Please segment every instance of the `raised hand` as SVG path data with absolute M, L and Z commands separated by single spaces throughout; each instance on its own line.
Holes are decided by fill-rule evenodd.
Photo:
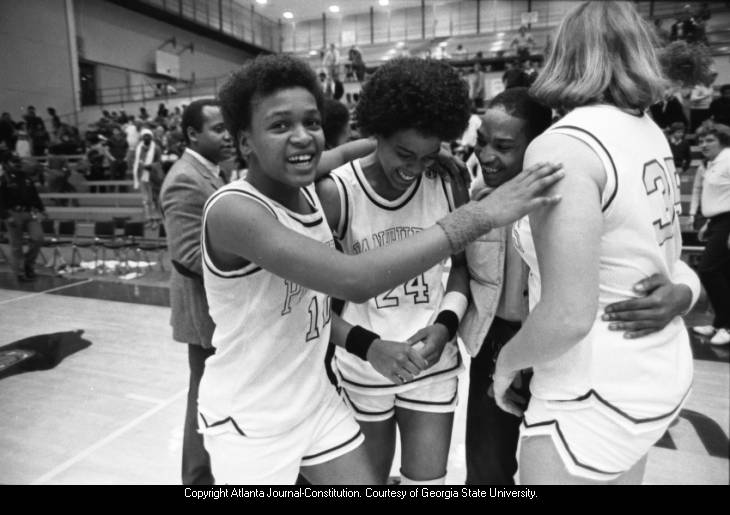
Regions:
M 487 197 L 479 201 L 485 214 L 494 226 L 504 226 L 521 218 L 536 208 L 555 204 L 560 201 L 560 195 L 547 195 L 547 190 L 564 177 L 561 164 L 539 163 L 522 172 L 497 188 Z

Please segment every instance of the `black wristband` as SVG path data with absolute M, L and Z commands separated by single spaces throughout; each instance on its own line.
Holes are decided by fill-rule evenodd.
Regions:
M 453 339 L 456 334 L 459 325 L 459 321 L 458 317 L 454 311 L 448 310 L 441 310 L 433 323 L 440 323 L 446 327 L 449 335 L 449 340 Z
M 345 349 L 349 352 L 357 356 L 364 361 L 367 361 L 367 353 L 373 341 L 380 338 L 380 336 L 358 325 L 352 328 L 347 335 L 345 345 Z

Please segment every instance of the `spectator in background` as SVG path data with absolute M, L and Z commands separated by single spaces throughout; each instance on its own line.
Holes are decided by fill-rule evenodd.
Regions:
M 506 63 L 507 68 L 503 75 L 502 79 L 505 90 L 517 87 L 529 87 L 529 82 L 527 76 L 522 68 L 521 62 L 517 60 Z
M 27 158 L 32 156 L 32 143 L 26 128 L 25 122 L 19 122 L 17 126 L 16 141 L 14 150 L 20 158 Z
M 325 69 L 328 77 L 334 80 L 338 78 L 339 76 L 340 55 L 334 43 L 330 43 L 329 47 L 325 53 L 323 58 L 322 65 Z
M 697 42 L 702 35 L 701 30 L 693 15 L 691 6 L 689 4 L 685 4 L 682 10 L 677 14 L 675 23 L 671 26 L 670 35 L 670 41 L 684 40 L 690 43 Z
M 7 112 L 3 112 L 0 118 L 0 147 L 4 150 L 13 150 L 15 147 L 17 139 L 17 131 L 15 123 L 12 119 L 11 115 Z
M 127 170 L 127 155 L 129 151 L 129 146 L 126 138 L 120 127 L 113 127 L 111 136 L 107 142 L 108 152 L 110 159 L 110 173 L 112 180 L 124 180 Z
M 43 233 L 39 220 L 39 216 L 46 217 L 45 209 L 37 191 L 32 177 L 23 170 L 21 159 L 18 155 L 5 151 L 0 157 L 0 219 L 5 220 L 11 251 L 11 267 L 19 282 L 26 282 L 34 280 L 36 276 L 34 268 L 35 262 L 43 243 Z M 24 231 L 28 234 L 28 250 L 23 253 Z
M 680 122 L 687 126 L 687 120 L 685 116 L 682 104 L 675 94 L 675 88 L 667 88 L 663 100 L 655 104 L 650 107 L 650 113 L 656 124 L 664 130 L 670 127 L 672 123 Z
M 155 228 L 158 223 L 158 202 L 154 186 L 162 182 L 161 157 L 161 150 L 159 145 L 153 141 L 153 132 L 146 128 L 141 131 L 142 140 L 135 149 L 131 168 L 134 182 L 134 189 L 142 189 L 144 214 L 147 225 Z
M 475 63 L 470 74 L 468 75 L 467 80 L 469 97 L 476 109 L 484 107 L 484 96 L 485 92 L 484 85 L 485 76 L 479 63 Z
M 681 122 L 675 122 L 671 124 L 668 136 L 668 140 L 674 160 L 676 170 L 679 174 L 685 172 L 689 167 L 691 160 L 691 150 L 690 143 L 685 138 L 685 125 Z
M 524 72 L 527 83 L 528 86 L 532 84 L 535 80 L 537 78 L 538 72 L 537 68 L 532 60 L 528 60 L 525 67 Z
M 139 110 L 139 117 L 143 122 L 148 120 L 150 116 L 145 107 L 140 107 Z
M 339 101 L 331 99 L 325 99 L 324 108 L 322 115 L 322 126 L 325 138 L 325 149 L 331 149 L 345 143 L 350 140 L 351 133 L 349 123 L 350 115 L 347 107 Z
M 133 115 L 130 115 L 127 122 L 123 127 L 123 130 L 125 133 L 128 145 L 130 149 L 135 149 L 139 141 L 140 136 L 137 125 Z
M 352 69 L 358 82 L 362 82 L 364 80 L 365 72 L 365 65 L 362 57 L 362 53 L 357 46 L 353 45 L 350 49 L 348 53 L 348 57 L 352 67 Z
M 699 239 L 706 242 L 704 253 L 698 268 L 700 279 L 706 291 L 715 316 L 712 325 L 694 327 L 693 332 L 710 338 L 709 343 L 715 345 L 727 345 L 730 341 L 730 127 L 717 124 L 713 126 L 703 127 L 698 133 L 702 153 L 708 161 L 707 168 L 702 181 L 701 204 L 702 213 L 708 220 L 700 230 Z
M 726 84 L 720 87 L 720 96 L 712 101 L 709 109 L 713 122 L 725 125 L 730 126 L 730 84 Z
M 453 53 L 453 59 L 456 60 L 463 61 L 461 60 L 466 60 L 468 55 L 466 49 L 464 49 L 462 44 L 458 44 L 456 49 Z
M 31 151 L 33 156 L 40 156 L 44 155 L 49 141 L 49 135 L 43 121 L 36 113 L 34 106 L 28 106 L 27 113 L 24 117 L 28 134 L 32 143 Z
M 535 44 L 534 40 L 527 27 L 521 25 L 518 35 L 514 38 L 510 44 L 510 48 L 516 47 L 517 56 L 520 61 L 528 60 L 530 56 L 531 51 Z
M 717 75 L 715 71 L 707 82 L 696 84 L 692 89 L 689 96 L 690 118 L 690 132 L 694 133 L 706 119 L 710 118 L 710 106 L 713 99 L 714 91 L 712 83 Z

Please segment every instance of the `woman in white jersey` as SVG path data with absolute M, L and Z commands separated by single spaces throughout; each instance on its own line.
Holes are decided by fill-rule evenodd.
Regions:
M 559 180 L 562 174 L 549 165 L 522 174 L 487 201 L 469 203 L 408 240 L 358 256 L 346 256 L 334 250 L 332 236 L 312 184 L 324 142 L 320 119 L 323 95 L 313 71 L 304 62 L 286 55 L 261 56 L 233 75 L 219 94 L 225 123 L 250 167 L 246 178 L 219 189 L 206 204 L 203 225 L 204 282 L 211 316 L 216 325 L 212 343 L 217 352 L 207 360 L 199 392 L 199 424 L 215 478 L 222 483 L 255 484 L 294 483 L 299 469 L 311 483 L 372 483 L 377 481 L 363 448 L 359 447 L 363 438 L 351 413 L 327 378 L 323 361 L 330 335 L 337 345 L 343 345 L 392 380 L 410 379 L 428 366 L 424 358 L 407 343 L 383 341 L 373 332 L 346 324 L 330 311 L 330 295 L 362 302 L 429 269 L 491 227 L 521 217 L 535 207 L 559 201 L 554 197 L 542 197 L 535 193 Z
M 662 95 L 664 83 L 655 55 L 651 32 L 630 2 L 590 2 L 574 8 L 561 22 L 549 60 L 530 92 L 549 107 L 566 109 L 569 113 L 531 143 L 525 155 L 525 166 L 539 158 L 562 161 L 567 177 L 552 189 L 563 196 L 561 204 L 535 212 L 514 226 L 515 244 L 530 267 L 529 281 L 531 313 L 519 332 L 500 352 L 494 376 L 495 397 L 504 410 L 520 415 L 519 406 L 508 396 L 510 383 L 518 371 L 532 366 L 531 399 L 524 414 L 518 456 L 520 481 L 524 484 L 547 483 L 640 483 L 648 450 L 662 436 L 686 400 L 692 380 L 692 359 L 687 332 L 680 316 L 656 333 L 628 340 L 612 330 L 600 314 L 606 305 L 634 297 L 633 284 L 657 272 L 695 287 L 681 286 L 678 291 L 687 296 L 698 294 L 697 279 L 681 259 L 678 180 L 666 137 L 644 111 Z
M 467 88 L 454 70 L 444 62 L 414 58 L 397 58 L 381 66 L 364 86 L 357 108 L 358 123 L 364 133 L 376 139 L 378 149 L 363 158 L 349 162 L 318 183 L 317 189 L 330 225 L 344 252 L 350 255 L 362 254 L 408 238 L 436 222 L 468 198 L 465 185 L 424 173 L 438 156 L 442 142 L 453 140 L 464 132 L 469 118 L 470 106 Z M 378 481 L 385 483 L 394 457 L 397 425 L 401 439 L 401 484 L 442 484 L 445 478 L 454 412 L 457 404 L 458 375 L 463 366 L 454 335 L 460 318 L 466 309 L 468 281 L 463 255 L 452 257 L 450 273 L 446 259 L 394 288 L 363 303 L 346 302 L 341 317 L 350 324 L 361 325 L 387 339 L 396 341 L 423 340 L 422 354 L 428 361 L 429 368 L 404 382 L 384 377 L 371 365 L 340 347 L 336 349 L 335 361 L 340 383 L 365 436 L 365 447 L 376 469 Z M 444 296 L 444 274 L 448 272 L 448 285 Z

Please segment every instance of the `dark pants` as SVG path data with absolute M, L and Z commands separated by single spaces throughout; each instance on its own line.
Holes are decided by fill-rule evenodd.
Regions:
M 730 328 L 730 251 L 728 247 L 728 237 L 730 233 L 730 212 L 713 217 L 710 219 L 706 233 L 707 240 L 704 253 L 698 267 L 698 274 L 707 294 L 715 315 L 713 326 L 717 328 Z
M 209 453 L 204 449 L 203 436 L 198 433 L 197 411 L 197 405 L 199 385 L 203 374 L 205 360 L 214 354 L 214 348 L 207 349 L 197 345 L 189 344 L 188 349 L 190 376 L 183 440 L 182 461 L 182 484 L 187 485 L 214 485 L 214 480 L 211 470 Z
M 9 242 L 11 249 L 11 263 L 13 270 L 16 275 L 24 275 L 28 271 L 32 271 L 37 257 L 40 252 L 44 239 L 41 225 L 34 214 L 24 211 L 12 211 L 9 218 L 6 221 Z M 27 252 L 23 252 L 23 232 L 27 231 L 29 236 Z
M 494 369 L 494 359 L 499 349 L 515 335 L 521 326 L 517 323 L 495 318 L 492 324 L 478 355 L 472 359 L 470 367 L 470 380 L 466 424 L 466 447 L 467 485 L 514 485 L 513 477 L 517 469 L 516 453 L 521 419 L 504 411 L 498 407 L 493 397 L 487 393 L 492 383 L 491 376 Z M 528 378 L 523 373 L 523 386 L 518 392 L 529 399 Z

